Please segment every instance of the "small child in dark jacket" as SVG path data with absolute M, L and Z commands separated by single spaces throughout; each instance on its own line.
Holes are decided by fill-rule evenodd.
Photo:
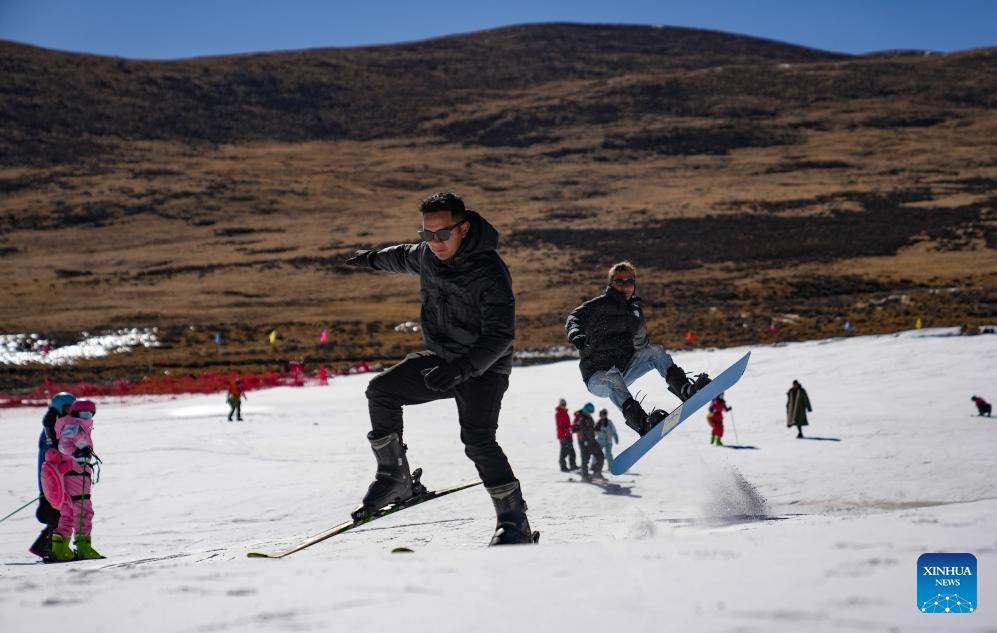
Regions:
M 604 460 L 602 450 L 596 441 L 595 432 L 595 424 L 591 414 L 595 411 L 594 404 L 586 403 L 583 408 L 575 413 L 572 429 L 578 436 L 578 441 L 581 451 L 581 476 L 584 481 L 591 481 L 592 478 L 605 479 L 601 472 Z M 591 477 L 588 471 L 590 459 L 595 460 L 591 466 L 592 472 Z

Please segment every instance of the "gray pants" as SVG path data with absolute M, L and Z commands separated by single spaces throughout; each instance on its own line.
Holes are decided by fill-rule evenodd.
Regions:
M 594 373 L 589 379 L 586 385 L 589 391 L 593 394 L 600 397 L 608 397 L 617 407 L 622 409 L 622 404 L 632 397 L 628 387 L 639 378 L 652 370 L 656 370 L 664 378 L 669 367 L 674 364 L 671 357 L 661 345 L 647 345 L 634 353 L 627 368 L 623 371 L 615 367 L 608 370 L 601 370 Z

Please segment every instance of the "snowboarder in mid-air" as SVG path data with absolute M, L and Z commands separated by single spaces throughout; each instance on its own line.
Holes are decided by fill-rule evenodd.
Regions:
M 648 372 L 655 369 L 665 379 L 669 389 L 684 402 L 710 381 L 706 374 L 699 374 L 694 381 L 688 378 L 684 370 L 676 365 L 662 346 L 650 343 L 640 299 L 636 294 L 636 270 L 632 263 L 625 261 L 614 265 L 609 269 L 608 284 L 603 294 L 589 300 L 573 310 L 567 319 L 565 327 L 567 340 L 579 350 L 582 377 L 589 391 L 596 396 L 607 397 L 622 411 L 627 425 L 643 436 L 669 414 L 665 411 L 656 408 L 648 414 L 629 391 L 629 385 Z
M 497 516 L 497 526 L 490 545 L 533 543 L 521 487 L 495 435 L 502 401 L 510 379 L 515 322 L 515 303 L 509 271 L 497 252 L 498 233 L 480 214 L 467 208 L 457 194 L 448 192 L 430 195 L 419 205 L 422 216 L 421 242 L 355 252 L 345 263 L 353 267 L 418 275 L 421 282 L 421 326 L 427 350 L 407 355 L 401 362 L 372 379 L 366 391 L 372 428 L 368 435 L 377 463 L 376 477 L 353 516 L 357 521 L 388 505 L 421 494 L 425 489 L 412 477 L 403 440 L 403 406 L 451 398 L 456 400 L 462 441 L 492 499 Z

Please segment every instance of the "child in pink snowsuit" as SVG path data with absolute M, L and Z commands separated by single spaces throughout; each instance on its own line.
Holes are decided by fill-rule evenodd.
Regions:
M 59 524 L 53 536 L 53 552 L 58 560 L 103 558 L 91 546 L 91 533 L 93 514 L 91 498 L 93 444 L 91 435 L 93 430 L 93 416 L 96 410 L 95 404 L 88 400 L 76 400 L 71 406 L 69 414 L 58 419 L 55 428 L 61 461 L 66 464 L 63 479 L 65 493 L 61 507 Z M 69 547 L 69 539 L 75 530 L 76 535 L 74 539 L 75 553 Z

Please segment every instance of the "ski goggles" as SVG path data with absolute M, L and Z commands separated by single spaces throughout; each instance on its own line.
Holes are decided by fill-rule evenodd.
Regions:
M 615 286 L 635 286 L 636 284 L 635 278 L 632 277 L 628 278 L 615 278 L 611 280 L 611 284 Z
M 453 225 L 436 231 L 432 231 L 424 228 L 418 231 L 418 234 L 421 240 L 428 242 L 432 241 L 436 239 L 440 241 L 447 241 L 450 237 L 453 229 L 467 220 L 461 220 Z

